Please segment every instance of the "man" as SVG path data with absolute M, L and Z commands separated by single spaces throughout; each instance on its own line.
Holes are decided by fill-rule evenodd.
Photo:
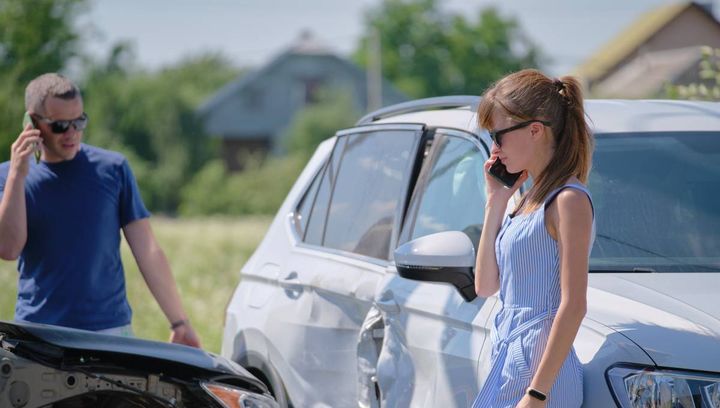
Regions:
M 200 347 L 199 340 L 184 312 L 169 264 L 154 235 L 134 177 L 123 155 L 80 143 L 88 120 L 78 87 L 64 76 L 51 73 L 42 75 L 30 82 L 26 89 L 25 105 L 33 123 L 26 126 L 12 146 L 10 162 L 0 163 L 0 258 L 7 260 L 19 259 L 19 281 L 15 320 L 50 324 L 121 335 L 131 335 L 131 312 L 126 296 L 124 273 L 120 257 L 120 232 L 121 228 L 149 288 L 170 323 L 172 342 Z M 42 154 L 38 164 L 32 156 L 38 148 Z

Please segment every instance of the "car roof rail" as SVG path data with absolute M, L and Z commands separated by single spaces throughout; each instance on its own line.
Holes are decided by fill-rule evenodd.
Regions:
M 466 106 L 474 108 L 479 104 L 480 97 L 471 95 L 455 95 L 451 96 L 432 97 L 400 103 L 385 107 L 369 113 L 358 120 L 357 125 L 364 125 L 380 119 L 403 114 L 434 109 L 449 109 L 462 107 Z

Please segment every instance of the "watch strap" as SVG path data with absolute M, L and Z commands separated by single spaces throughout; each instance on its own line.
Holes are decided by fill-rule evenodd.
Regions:
M 186 317 L 185 319 L 181 319 L 173 322 L 171 322 L 170 327 L 171 330 L 174 330 L 189 323 L 189 321 Z
M 527 394 L 531 397 L 541 401 L 545 401 L 547 399 L 547 395 L 533 388 L 528 388 L 527 390 Z

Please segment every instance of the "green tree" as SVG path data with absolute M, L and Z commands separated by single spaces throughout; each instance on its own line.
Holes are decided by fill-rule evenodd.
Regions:
M 355 55 L 356 61 L 363 66 L 368 66 L 368 49 L 373 31 L 379 34 L 381 49 L 382 74 L 408 95 L 422 97 L 452 94 L 478 94 L 493 82 L 509 72 L 539 66 L 543 59 L 539 50 L 523 33 L 516 21 L 511 18 L 504 18 L 493 8 L 486 8 L 479 11 L 476 21 L 440 10 L 438 0 L 385 0 L 377 7 L 369 11 L 366 16 L 366 34 L 361 40 Z
M 720 101 L 720 49 L 714 49 L 711 47 L 702 47 L 702 57 L 698 67 L 700 82 L 686 85 L 667 85 L 666 92 L 668 97 L 678 99 L 704 100 L 713 101 Z
M 87 0 L 1 0 L 0 5 L 0 104 L 3 108 L 0 112 L 0 161 L 9 160 L 10 146 L 20 133 L 22 116 L 24 109 L 24 88 L 29 81 L 42 73 L 62 71 L 72 59 L 80 54 L 80 35 L 74 27 L 75 18 L 87 10 Z
M 174 213 L 179 205 L 181 188 L 213 155 L 213 144 L 204 132 L 200 118 L 194 113 L 200 102 L 228 81 L 238 76 L 240 72 L 225 58 L 217 54 L 205 54 L 187 58 L 176 65 L 156 72 L 147 72 L 135 67 L 132 49 L 119 43 L 110 55 L 109 60 L 90 68 L 84 86 L 84 94 L 86 109 L 91 120 L 86 135 L 88 142 L 125 153 L 131 159 L 143 196 L 148 207 L 155 211 Z
M 298 153 L 308 158 L 322 141 L 333 136 L 339 130 L 352 126 L 359 117 L 359 111 L 353 104 L 352 98 L 349 93 L 334 89 L 323 89 L 320 94 L 318 103 L 312 104 L 297 112 L 285 133 L 284 144 L 289 153 Z

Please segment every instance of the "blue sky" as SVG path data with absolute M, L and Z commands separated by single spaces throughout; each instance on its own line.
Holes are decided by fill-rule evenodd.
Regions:
M 379 0 L 106 0 L 94 0 L 90 11 L 80 23 L 85 28 L 90 20 L 95 29 L 88 31 L 87 49 L 95 55 L 103 55 L 113 42 L 126 39 L 133 43 L 139 63 L 146 68 L 154 69 L 176 62 L 183 57 L 209 50 L 220 51 L 240 66 L 257 66 L 263 64 L 290 44 L 303 29 L 310 29 L 323 42 L 342 55 L 347 55 L 354 49 L 362 32 L 364 10 L 378 4 Z M 669 0 L 518 0 L 501 1 L 479 0 L 439 0 L 444 9 L 473 18 L 481 7 L 495 6 L 506 16 L 513 16 L 519 21 L 525 32 L 554 62 L 545 69 L 551 74 L 559 75 L 567 72 L 642 14 L 658 6 L 677 1 Z

